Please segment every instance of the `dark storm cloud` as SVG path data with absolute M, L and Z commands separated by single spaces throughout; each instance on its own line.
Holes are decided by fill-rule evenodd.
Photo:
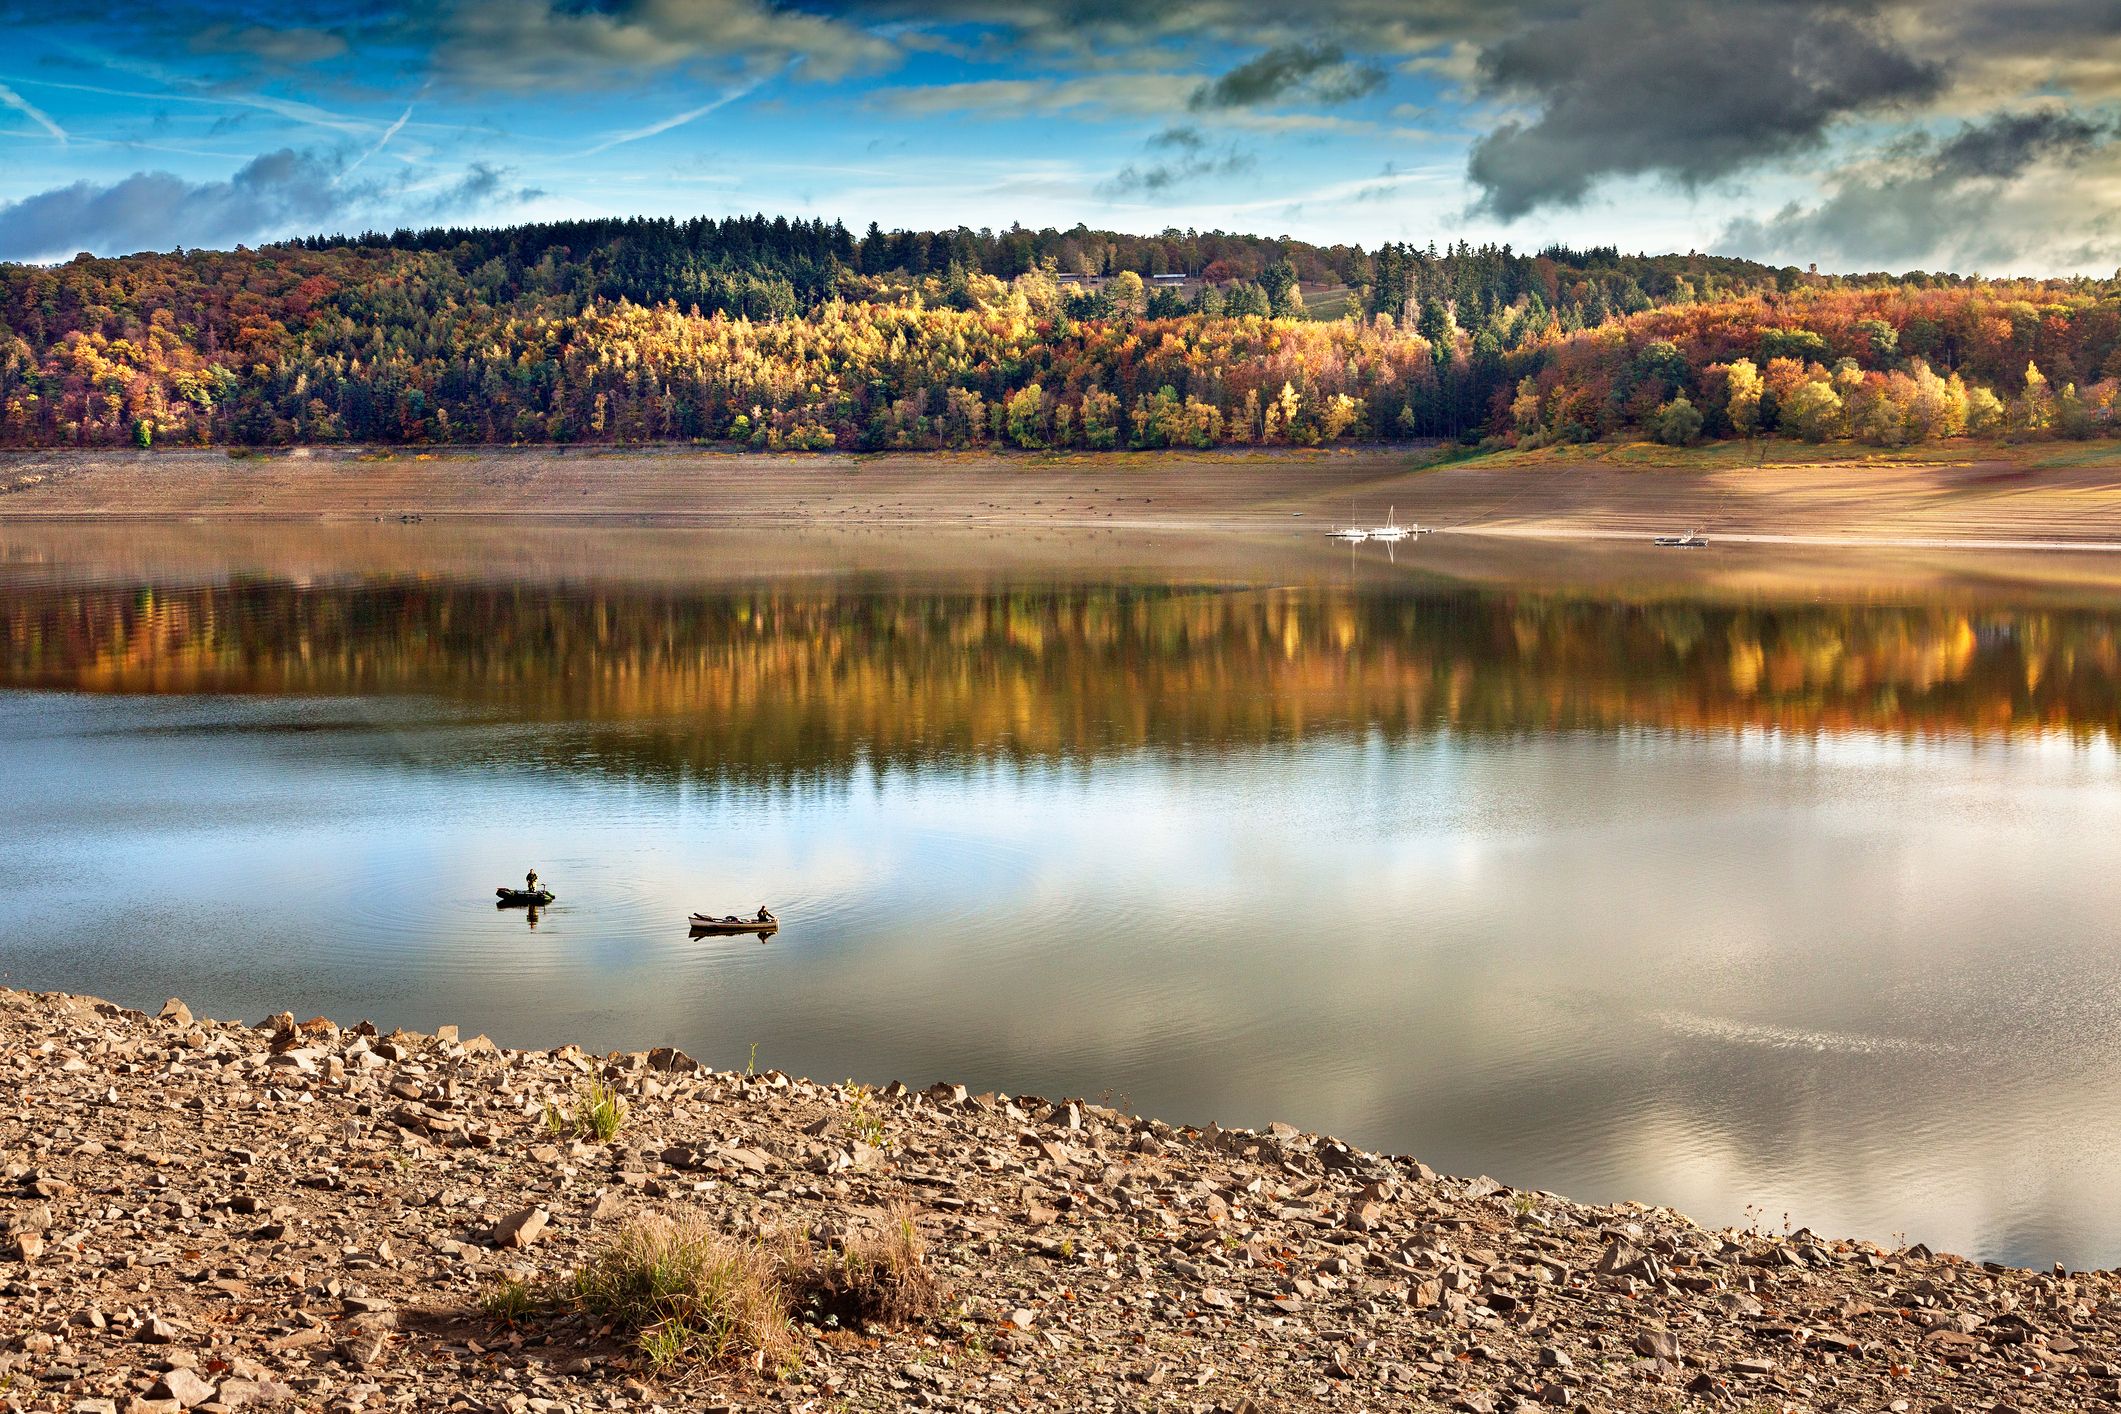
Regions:
M 2079 200 L 2059 177 L 2107 152 L 2113 129 L 2072 112 L 2052 109 L 1996 115 L 1964 126 L 1941 140 L 1922 134 L 1897 143 L 1886 156 L 1848 168 L 1828 180 L 1826 198 L 1812 206 L 1793 203 L 1769 218 L 1734 221 L 1725 229 L 1720 247 L 1754 257 L 1875 268 L 1994 268 L 2056 257 L 2055 241 L 2082 241 L 2082 223 L 2105 224 L 2100 202 Z
M 2043 159 L 2072 159 L 2086 156 L 2109 135 L 2109 127 L 2067 110 L 2041 110 L 2027 113 L 1994 115 L 1983 123 L 1967 125 L 1936 149 L 1929 163 L 1937 174 L 1953 178 L 2008 178 L 2020 175 L 2029 163 Z M 1927 143 L 1914 143 L 1919 156 Z
M 1531 102 L 1538 111 L 1530 120 L 1506 122 L 1473 144 L 1468 170 L 1488 209 L 1507 220 L 1544 206 L 1578 203 L 1603 178 L 1655 174 L 1694 186 L 1734 173 L 1753 163 L 1812 147 L 1841 119 L 1933 97 L 1943 87 L 1940 69 L 1904 51 L 1871 16 L 1851 6 L 1798 3 L 1705 4 L 1695 0 L 1618 0 L 1488 46 L 1480 57 L 1481 84 L 1493 96 Z
M 169 249 L 177 245 L 221 245 L 269 234 L 284 235 L 328 221 L 341 210 L 349 194 L 335 185 L 338 163 L 285 148 L 252 160 L 224 182 L 189 183 L 167 172 L 140 172 L 104 187 L 84 181 L 34 194 L 0 207 L 0 259 L 32 260 L 57 258 L 85 249 L 106 253 Z
M 1387 82 L 1384 72 L 1373 65 L 1349 63 L 1338 44 L 1278 45 L 1195 90 L 1188 105 L 1196 110 L 1251 107 L 1296 97 L 1324 103 L 1344 102 L 1373 93 Z

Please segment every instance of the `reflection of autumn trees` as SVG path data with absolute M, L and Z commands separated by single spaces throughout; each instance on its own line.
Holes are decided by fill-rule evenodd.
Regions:
M 0 596 L 0 684 L 104 691 L 445 695 L 526 719 L 587 724 L 615 766 L 829 771 L 856 758 L 1057 756 L 1121 748 L 1258 743 L 1347 728 L 1496 731 L 1626 727 L 1974 734 L 2051 730 L 2107 738 L 2121 730 L 2121 614 L 2085 611 L 1596 601 L 1527 593 L 1073 587 L 976 591 L 778 587 L 738 591 L 581 590 L 399 582 L 318 589 L 275 582 L 174 590 L 36 589 Z

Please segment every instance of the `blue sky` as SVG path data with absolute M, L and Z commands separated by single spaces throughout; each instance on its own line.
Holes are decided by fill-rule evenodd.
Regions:
M 0 0 L 0 258 L 36 260 L 376 227 L 622 213 L 783 213 L 907 227 L 1085 224 L 1118 229 L 1219 228 L 1331 241 L 1488 239 L 1724 252 L 1830 268 L 2112 273 L 2121 262 L 2121 155 L 2113 144 L 2113 101 L 2121 90 L 2121 0 L 1749 0 L 1331 0 L 1267 7 L 1227 0 L 832 0 L 801 7 L 750 0 L 110 1 L 95 5 Z

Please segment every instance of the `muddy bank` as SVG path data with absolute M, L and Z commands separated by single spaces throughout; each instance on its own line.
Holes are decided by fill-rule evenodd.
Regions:
M 1303 537 L 1345 520 L 1414 522 L 1453 535 L 1635 540 L 1697 528 L 1716 541 L 1826 547 L 2121 548 L 2121 460 L 2042 466 L 1974 450 L 1961 463 L 1848 460 L 1742 466 L 1639 466 L 1600 461 L 1422 467 L 1418 452 L 1382 448 L 1077 455 L 891 454 L 874 456 L 737 454 L 682 448 L 575 450 L 528 448 L 421 453 L 320 449 L 232 458 L 221 451 L 0 453 L 0 522 L 36 519 L 398 520 L 402 517 L 528 521 L 565 519 L 663 525 L 1226 530 L 1276 530 Z

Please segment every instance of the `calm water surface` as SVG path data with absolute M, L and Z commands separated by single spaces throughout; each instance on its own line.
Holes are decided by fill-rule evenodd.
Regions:
M 1025 570 L 1003 556 L 794 546 L 779 569 L 697 533 L 680 556 L 605 531 L 562 573 L 451 559 L 360 572 L 300 544 L 235 555 L 165 531 L 148 557 L 13 529 L 0 532 L 0 966 L 6 982 L 254 1017 L 283 1007 L 426 1029 L 449 1020 L 515 1045 L 680 1046 L 708 1061 L 805 1073 L 1111 1097 L 1176 1121 L 1298 1124 L 1526 1187 L 1672 1204 L 1705 1221 L 1780 1220 L 2028 1262 L 2121 1262 L 2121 762 L 2121 609 L 2100 593 L 2023 595 L 1982 571 L 1824 597 L 1745 588 L 1745 576 L 1657 584 L 1665 565 L 1536 590 L 1435 573 L 1417 549 L 1358 562 L 1306 546 L 1110 549 Z M 785 919 L 773 941 L 688 939 L 687 911 L 748 911 L 765 900 Z M 489 900 L 533 863 L 561 896 L 535 925 Z

